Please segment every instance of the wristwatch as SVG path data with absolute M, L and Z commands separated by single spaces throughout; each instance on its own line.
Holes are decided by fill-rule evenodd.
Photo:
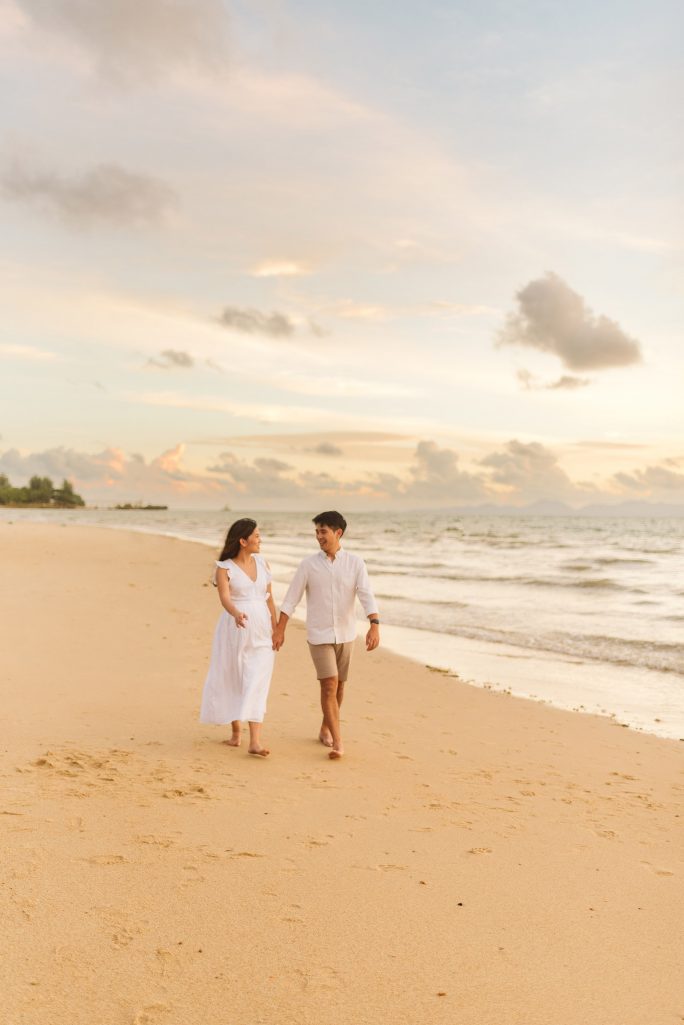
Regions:
M 369 618 L 369 623 L 373 625 L 379 625 L 381 621 L 377 618 Z

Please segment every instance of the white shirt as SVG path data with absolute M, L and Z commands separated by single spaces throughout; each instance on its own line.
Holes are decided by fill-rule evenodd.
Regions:
M 342 643 L 354 640 L 356 636 L 355 601 L 357 594 L 367 616 L 377 614 L 377 606 L 371 589 L 366 567 L 363 559 L 340 548 L 332 560 L 322 550 L 302 560 L 289 587 L 281 606 L 281 611 L 291 618 L 305 591 L 307 599 L 307 639 L 311 644 Z

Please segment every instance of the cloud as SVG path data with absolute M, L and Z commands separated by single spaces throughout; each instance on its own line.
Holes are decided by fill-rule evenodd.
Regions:
M 591 382 L 589 378 L 582 378 L 571 375 L 563 375 L 555 381 L 549 383 L 541 382 L 536 376 L 526 369 L 522 368 L 517 371 L 516 375 L 522 387 L 526 390 L 576 390 L 588 386 Z
M 343 450 L 336 445 L 330 442 L 322 442 L 309 450 L 307 450 L 320 455 L 336 457 L 343 455 Z
M 440 449 L 434 442 L 421 441 L 416 448 L 413 463 L 406 478 L 390 473 L 369 474 L 350 480 L 343 480 L 325 471 L 298 471 L 296 467 L 279 459 L 259 458 L 250 463 L 229 452 L 222 452 L 217 464 L 207 467 L 207 472 L 224 475 L 240 494 L 258 499 L 295 499 L 313 501 L 317 498 L 334 494 L 386 502 L 400 500 L 407 504 L 437 501 L 441 504 L 480 499 L 489 495 L 485 481 L 458 468 L 458 455 L 450 449 Z M 327 442 L 323 442 L 312 450 L 327 455 L 342 455 L 341 450 Z
M 24 455 L 14 448 L 0 454 L 0 472 L 5 473 L 16 484 L 21 484 L 33 475 L 48 476 L 57 482 L 65 478 L 73 481 L 77 491 L 81 491 L 89 501 L 115 502 L 121 500 L 174 500 L 183 501 L 189 498 L 225 498 L 225 489 L 214 479 L 185 470 L 182 465 L 184 445 L 177 445 L 147 462 L 141 455 L 124 453 L 121 449 L 111 447 L 97 453 L 91 454 L 61 447 Z
M 553 390 L 576 390 L 587 386 L 591 383 L 590 379 L 569 375 L 563 375 L 555 382 L 544 386 L 548 389 Z
M 492 453 L 482 459 L 480 464 L 490 470 L 492 482 L 504 487 L 511 497 L 519 497 L 528 500 L 535 498 L 569 498 L 575 496 L 579 497 L 583 489 L 576 486 L 558 464 L 558 457 L 550 450 L 538 442 L 526 443 L 513 440 L 506 445 L 505 451 Z
M 575 443 L 576 447 L 611 451 L 614 450 L 637 450 L 649 447 L 645 444 L 630 442 L 623 442 L 600 439 L 602 440 L 596 440 L 590 439 L 581 441 Z
M 12 358 L 26 360 L 34 362 L 48 362 L 56 360 L 60 358 L 55 353 L 29 345 L 11 344 L 0 344 L 0 354 Z
M 519 368 L 516 373 L 517 378 L 521 385 L 526 390 L 532 390 L 538 387 L 537 380 L 531 372 L 523 368 Z
M 639 363 L 642 358 L 639 343 L 625 334 L 616 322 L 602 315 L 595 316 L 581 297 L 554 273 L 548 273 L 545 277 L 534 280 L 517 293 L 518 311 L 509 315 L 506 325 L 499 335 L 498 344 L 530 347 L 558 356 L 565 367 L 573 371 L 596 370 Z
M 281 277 L 300 276 L 312 273 L 309 265 L 300 261 L 288 260 L 267 260 L 258 264 L 249 271 L 250 275 L 258 278 Z
M 303 494 L 302 485 L 291 476 L 285 476 L 293 473 L 294 469 L 290 464 L 278 459 L 261 457 L 254 460 L 251 464 L 229 452 L 222 452 L 217 464 L 207 467 L 208 472 L 226 477 L 239 493 L 258 498 L 267 498 L 296 497 Z
M 294 334 L 295 326 L 291 319 L 284 314 L 277 312 L 266 314 L 256 310 L 234 307 L 225 307 L 219 318 L 219 323 L 226 327 L 248 334 L 261 334 L 273 337 L 289 337 Z
M 159 501 L 184 508 L 201 507 L 218 508 L 228 503 L 235 508 L 307 509 L 325 500 L 334 505 L 336 495 L 354 508 L 441 508 L 487 502 L 513 507 L 543 498 L 578 503 L 600 499 L 614 502 L 618 495 L 658 500 L 684 499 L 684 460 L 668 460 L 630 472 L 615 473 L 601 487 L 571 480 L 561 466 L 555 453 L 541 444 L 511 440 L 502 450 L 490 453 L 472 469 L 462 469 L 458 452 L 425 439 L 417 444 L 409 465 L 404 457 L 397 472 L 370 469 L 347 476 L 340 463 L 314 470 L 299 468 L 296 463 L 265 454 L 250 460 L 224 449 L 211 466 L 191 471 L 185 465 L 185 445 L 178 444 L 149 459 L 111 446 L 93 454 L 60 447 L 27 454 L 11 448 L 0 453 L 0 470 L 19 486 L 33 475 L 48 476 L 57 482 L 69 478 L 89 502 L 111 504 L 121 501 Z M 298 436 L 293 436 L 290 450 L 302 453 L 315 451 L 297 444 Z M 332 442 L 324 440 L 316 447 L 330 457 Z
M 613 480 L 622 490 L 632 493 L 637 493 L 644 496 L 656 497 L 678 493 L 684 494 L 684 473 L 676 471 L 662 465 L 653 465 L 645 468 L 636 470 L 631 473 L 622 472 L 614 475 Z
M 311 396 L 360 398 L 385 396 L 411 398 L 419 394 L 417 389 L 409 385 L 399 384 L 389 381 L 378 380 L 377 377 L 371 376 L 367 379 L 349 377 L 341 371 L 335 376 L 312 376 L 284 371 L 276 373 L 272 376 L 267 375 L 263 378 L 278 389 Z
M 195 362 L 193 357 L 189 353 L 179 350 L 165 349 L 160 354 L 161 359 L 152 358 L 148 360 L 148 365 L 163 369 L 171 369 L 180 368 L 187 369 L 193 367 Z
M 88 0 L 18 0 L 19 6 L 33 21 L 39 30 L 61 34 L 88 54 L 98 72 L 103 78 L 116 83 L 157 79 L 174 70 L 197 69 L 204 73 L 208 70 L 219 71 L 226 66 L 228 55 L 228 20 L 223 0 L 107 0 L 103 2 Z
M 308 318 L 307 322 L 311 333 L 318 338 L 322 338 L 330 336 L 331 332 L 324 328 L 312 319 Z
M 439 448 L 435 442 L 423 440 L 418 443 L 414 456 L 415 461 L 410 470 L 410 481 L 403 490 L 407 496 L 418 498 L 432 498 L 457 502 L 485 498 L 488 493 L 486 484 L 481 477 L 458 468 L 458 455 L 454 450 L 447 448 Z
M 101 164 L 76 177 L 64 177 L 54 172 L 32 170 L 16 160 L 0 174 L 0 183 L 7 198 L 20 202 L 35 203 L 56 213 L 72 225 L 82 227 L 98 223 L 139 226 L 160 224 L 178 203 L 176 194 L 170 186 L 158 178 L 133 172 L 114 164 Z
M 61 446 L 40 452 L 23 455 L 16 449 L 10 449 L 0 454 L 0 470 L 19 482 L 35 474 L 49 477 L 75 479 L 83 483 L 105 478 L 118 464 L 117 450 L 109 449 L 94 455 L 87 455 Z

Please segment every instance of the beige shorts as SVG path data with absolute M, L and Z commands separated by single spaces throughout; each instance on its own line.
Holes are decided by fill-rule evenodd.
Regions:
M 329 643 L 319 644 L 309 644 L 309 648 L 318 679 L 320 680 L 334 677 L 338 677 L 339 682 L 347 682 L 353 646 L 353 642 L 345 642 L 338 644 Z

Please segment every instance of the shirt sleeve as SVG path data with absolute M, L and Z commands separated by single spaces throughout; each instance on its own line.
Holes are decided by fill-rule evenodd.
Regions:
M 356 578 L 356 593 L 367 617 L 378 614 L 377 603 L 372 590 L 370 583 L 367 569 L 364 561 L 360 558 Z
M 303 560 L 298 567 L 285 595 L 280 607 L 281 612 L 291 617 L 302 597 L 306 587 L 308 574 L 305 562 Z

